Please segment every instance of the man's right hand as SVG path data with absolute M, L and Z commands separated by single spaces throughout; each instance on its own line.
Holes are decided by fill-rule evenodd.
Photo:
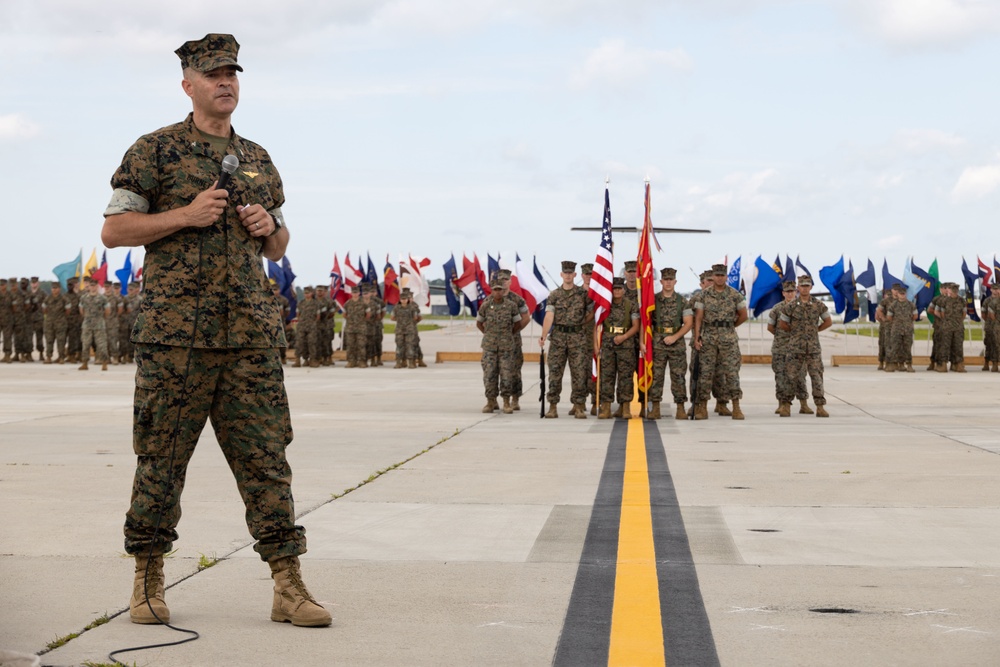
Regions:
M 186 208 L 187 217 L 191 227 L 208 227 L 215 223 L 225 210 L 228 203 L 228 191 L 221 189 L 217 189 L 214 183 L 210 188 L 198 194 L 192 202 Z

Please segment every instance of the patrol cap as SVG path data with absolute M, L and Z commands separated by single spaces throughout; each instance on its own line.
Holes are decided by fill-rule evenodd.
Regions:
M 624 262 L 624 268 L 626 272 L 633 272 L 637 271 L 637 261 L 631 260 Z
M 576 262 L 570 261 L 562 261 L 562 272 L 570 273 L 575 272 L 577 266 Z
M 702 272 L 699 276 L 700 280 L 704 281 L 711 278 L 712 274 L 711 270 L 707 270 Z
M 412 293 L 411 289 L 407 287 L 408 288 L 403 288 L 400 293 L 400 298 L 412 298 Z
M 32 276 L 30 279 L 31 282 L 37 282 L 39 281 L 39 277 L 35 276 Z
M 315 289 L 311 286 L 307 286 L 303 288 L 303 292 L 306 293 L 313 293 Z
M 493 290 L 499 289 L 503 289 L 504 285 L 504 281 L 499 275 L 495 275 L 493 279 L 490 282 L 490 288 Z
M 898 291 L 905 292 L 907 288 L 903 285 L 899 283 L 895 283 L 892 287 L 893 292 L 894 291 Z
M 782 282 L 782 292 L 794 291 L 796 289 L 796 285 L 795 281 L 789 281 L 791 280 Z
M 0 278 L 0 285 L 7 285 L 8 282 L 7 279 Z
M 625 289 L 625 278 L 621 277 L 613 277 L 613 289 Z
M 21 277 L 20 279 L 20 283 L 22 284 L 26 284 L 29 282 L 27 277 Z
M 239 72 L 244 70 L 237 62 L 238 51 L 240 46 L 232 35 L 211 33 L 201 39 L 186 42 L 174 52 L 181 59 L 182 68 L 190 68 L 202 73 L 226 66 L 234 66 Z
M 500 269 L 496 272 L 496 276 L 504 280 L 511 279 L 512 272 L 508 269 Z
M 583 275 L 591 275 L 593 272 L 593 263 L 585 263 L 580 265 L 581 273 Z
M 671 280 L 676 279 L 676 269 L 672 268 L 663 268 L 661 271 L 661 280 Z
M 713 276 L 718 275 L 727 275 L 728 271 L 725 264 L 713 264 L 712 266 L 711 273 Z
M 800 286 L 812 286 L 813 282 L 811 277 L 807 275 L 800 275 L 797 280 L 797 284 Z

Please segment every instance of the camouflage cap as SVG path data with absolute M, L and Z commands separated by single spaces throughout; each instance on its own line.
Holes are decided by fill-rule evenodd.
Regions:
M 629 260 L 630 261 L 625 261 L 624 266 L 624 270 L 628 272 L 633 272 L 637 271 L 637 261 Z
M 907 288 L 903 285 L 900 283 L 894 283 L 891 289 L 894 291 L 906 292 Z
M 663 268 L 661 271 L 661 280 L 672 280 L 676 279 L 676 269 L 672 268 Z
M 8 282 L 7 279 L 0 278 L 0 285 L 7 285 Z
M 782 292 L 794 291 L 796 288 L 796 282 L 791 280 L 782 282 Z
M 325 291 L 329 288 L 324 284 L 319 284 L 315 287 L 316 291 Z
M 585 263 L 580 265 L 581 273 L 583 275 L 591 275 L 593 272 L 593 263 Z
M 711 270 L 707 270 L 698 275 L 701 282 L 712 278 L 712 274 Z
M 37 276 L 32 276 L 30 279 L 31 282 L 37 282 L 39 281 L 39 277 Z
M 713 264 L 711 269 L 711 273 L 713 276 L 720 275 L 728 275 L 728 270 L 725 264 Z
M 412 293 L 411 289 L 407 287 L 408 288 L 403 288 L 400 292 L 400 298 L 412 298 Z
M 512 274 L 511 270 L 507 269 L 499 269 L 496 273 L 497 276 L 505 280 L 510 279 Z
M 570 261 L 562 261 L 562 272 L 573 273 L 576 271 L 576 266 L 577 266 L 576 262 Z
M 311 286 L 306 286 L 302 289 L 304 293 L 313 293 L 315 289 Z
M 27 277 L 21 277 L 20 279 L 20 283 L 25 285 L 29 282 Z
M 225 66 L 234 66 L 239 72 L 244 70 L 237 62 L 239 44 L 231 34 L 210 34 L 199 40 L 189 41 L 185 43 L 174 52 L 181 60 L 182 68 L 190 68 L 203 73 Z
M 491 290 L 503 289 L 504 285 L 504 280 L 497 275 L 490 281 L 490 286 Z
M 798 286 L 812 286 L 813 282 L 812 278 L 808 275 L 802 275 L 797 278 L 797 282 Z
M 621 277 L 613 277 L 613 289 L 625 289 L 625 278 Z

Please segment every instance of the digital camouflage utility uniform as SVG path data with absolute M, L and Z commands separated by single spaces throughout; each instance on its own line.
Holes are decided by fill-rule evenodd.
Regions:
M 684 298 L 677 293 L 668 298 L 661 292 L 656 297 L 653 318 L 653 380 L 650 388 L 649 397 L 652 402 L 661 402 L 664 391 L 667 369 L 669 365 L 672 398 L 675 404 L 684 404 L 687 400 L 686 381 L 687 367 L 687 351 L 684 338 L 680 338 L 671 345 L 663 343 L 664 338 L 677 332 L 683 325 L 684 317 L 693 317 L 693 310 L 689 308 Z
M 515 365 L 512 396 L 519 397 L 523 394 L 523 387 L 522 372 L 524 360 L 523 351 L 523 340 L 519 332 L 514 333 L 514 347 Z M 528 307 L 526 302 L 523 297 L 509 290 L 504 298 L 511 301 L 518 307 L 519 319 L 528 312 Z
M 887 304 L 886 311 L 891 319 L 887 341 L 887 362 L 901 365 L 912 364 L 912 347 L 914 335 L 914 326 L 913 315 L 915 311 L 915 305 L 908 300 L 901 300 L 895 299 Z
M 14 317 L 12 305 L 12 296 L 11 289 L 5 281 L 0 287 L 0 337 L 2 337 L 2 347 L 5 357 L 9 362 L 9 357 L 14 351 L 13 341 L 14 337 Z
M 490 296 L 480 306 L 476 321 L 483 324 L 482 353 L 482 364 L 485 395 L 488 400 L 495 400 L 498 395 L 506 399 L 513 395 L 516 360 L 514 351 L 515 345 L 513 327 L 520 320 L 521 316 L 515 303 L 505 298 L 498 303 Z
M 615 395 L 620 403 L 630 403 L 634 396 L 634 387 L 633 376 L 636 370 L 637 358 L 635 344 L 631 338 L 619 344 L 614 344 L 614 336 L 625 334 L 640 317 L 633 300 L 624 295 L 620 303 L 612 303 L 607 316 L 602 324 L 600 368 L 600 400 L 604 403 L 610 403 Z
M 81 296 L 79 307 L 82 314 L 82 325 L 81 332 L 83 361 L 89 360 L 91 345 L 95 351 L 95 362 L 104 364 L 108 362 L 108 347 L 106 321 L 106 316 L 109 306 L 107 298 L 102 293 L 92 294 L 88 292 Z
M 60 362 L 65 360 L 66 352 L 67 319 L 70 306 L 69 301 L 64 293 L 57 294 L 50 294 L 43 303 L 44 319 L 44 336 L 46 344 L 45 357 L 51 359 L 54 353 Z
M 344 306 L 344 324 L 343 335 L 348 365 L 353 366 L 366 366 L 367 315 L 369 311 L 368 305 L 359 294 L 351 297 Z
M 827 306 L 813 297 L 807 301 L 798 297 L 791 302 L 784 304 L 779 319 L 791 326 L 788 333 L 785 375 L 787 379 L 778 398 L 782 403 L 791 403 L 799 386 L 804 387 L 806 372 L 810 377 L 813 400 L 818 407 L 826 404 L 823 380 L 824 369 L 818 332 L 820 325 L 830 317 Z
M 783 396 L 794 396 L 800 400 L 806 400 L 808 395 L 804 380 L 804 375 L 791 376 L 786 371 L 789 339 L 792 334 L 783 330 L 778 325 L 781 315 L 791 302 L 782 301 L 769 311 L 768 320 L 769 324 L 774 330 L 771 351 L 771 365 L 775 380 L 775 396 L 779 403 L 783 401 Z
M 396 361 L 405 363 L 410 361 L 417 362 L 417 319 L 419 315 L 419 307 L 411 300 L 408 305 L 398 304 L 394 307 L 393 314 L 396 323 L 395 328 Z
M 593 302 L 587 298 L 585 290 L 580 286 L 573 286 L 569 291 L 560 287 L 549 293 L 545 313 L 552 312 L 554 317 L 549 337 L 550 345 L 548 355 L 548 387 L 547 400 L 551 403 L 559 403 L 565 366 L 569 365 L 571 377 L 571 402 L 575 405 L 583 405 L 586 400 L 591 354 L 591 345 L 587 343 L 589 336 L 584 336 L 585 322 L 588 312 L 592 312 Z
M 125 523 L 125 551 L 138 555 L 168 551 L 174 541 L 187 465 L 207 420 L 211 419 L 219 445 L 229 464 L 246 507 L 246 522 L 260 557 L 266 561 L 306 552 L 305 528 L 295 525 L 290 469 L 284 453 L 293 436 L 278 347 L 285 344 L 280 312 L 261 262 L 262 241 L 250 236 L 239 221 L 236 205 L 258 204 L 279 220 L 284 196 L 280 177 L 265 149 L 232 133 L 225 149 L 214 148 L 194 125 L 191 114 L 185 121 L 143 136 L 128 150 L 112 179 L 113 195 L 105 216 L 130 211 L 153 214 L 185 206 L 216 181 L 224 154 L 235 154 L 240 163 L 227 190 L 231 193 L 224 214 L 208 228 L 185 228 L 145 246 L 144 296 L 133 333 L 137 368 L 134 408 L 134 448 L 138 458 L 131 504 Z M 154 524 L 162 510 L 162 524 L 153 542 Z
M 934 331 L 936 339 L 934 349 L 935 355 L 933 361 L 942 364 L 952 363 L 956 365 L 964 363 L 964 323 L 966 312 L 965 300 L 957 296 L 940 296 L 937 306 L 934 327 Z
M 702 290 L 695 300 L 695 309 L 704 312 L 700 332 L 703 346 L 699 352 L 700 368 L 697 402 L 707 403 L 712 392 L 714 379 L 718 377 L 718 390 L 717 399 L 721 401 L 738 400 L 742 398 L 739 375 L 742 361 L 738 337 L 735 330 L 735 323 L 739 311 L 747 308 L 745 298 L 736 290 L 728 285 L 719 293 L 712 287 Z

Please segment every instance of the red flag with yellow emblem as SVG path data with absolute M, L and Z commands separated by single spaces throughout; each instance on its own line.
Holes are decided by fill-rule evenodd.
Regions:
M 637 370 L 639 390 L 645 392 L 651 387 L 653 379 L 653 353 L 652 320 L 655 304 L 654 281 L 650 242 L 657 243 L 652 233 L 650 194 L 650 185 L 648 180 L 645 185 L 645 219 L 639 243 L 637 263 L 637 288 L 639 292 L 640 310 L 640 358 Z

